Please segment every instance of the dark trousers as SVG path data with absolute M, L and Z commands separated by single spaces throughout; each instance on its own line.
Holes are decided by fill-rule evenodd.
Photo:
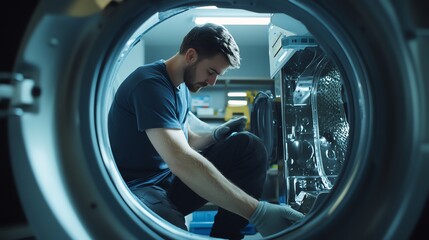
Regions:
M 226 178 L 250 195 L 258 199 L 261 197 L 266 175 L 267 163 L 267 153 L 264 145 L 259 138 L 248 132 L 241 132 L 233 135 L 223 141 L 216 143 L 202 153 Z M 131 189 L 136 196 L 152 210 L 160 216 L 171 223 L 181 228 L 187 230 L 184 217 L 203 206 L 207 201 L 199 196 L 190 189 L 178 178 L 172 174 L 163 181 L 154 186 L 148 186 L 135 189 Z M 240 216 L 220 208 L 215 217 L 214 224 L 211 231 L 210 236 L 214 237 L 230 239 L 240 239 L 244 237 L 240 232 L 249 222 Z

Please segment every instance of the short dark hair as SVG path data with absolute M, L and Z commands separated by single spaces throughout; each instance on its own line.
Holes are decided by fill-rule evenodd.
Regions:
M 213 57 L 218 54 L 223 54 L 226 58 L 232 68 L 240 68 L 240 55 L 239 48 L 234 39 L 227 29 L 221 25 L 211 23 L 207 23 L 203 25 L 196 26 L 185 36 L 180 47 L 180 54 L 184 54 L 189 48 L 193 48 L 197 51 L 198 55 L 204 58 L 209 58 Z

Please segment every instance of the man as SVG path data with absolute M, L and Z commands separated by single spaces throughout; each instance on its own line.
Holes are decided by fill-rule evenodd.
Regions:
M 244 236 L 239 231 L 251 221 L 262 235 L 271 234 L 285 228 L 304 215 L 288 207 L 258 201 L 263 189 L 267 165 L 267 153 L 261 140 L 254 135 L 243 130 L 247 119 L 243 117 L 231 120 L 215 129 L 209 134 L 195 134 L 188 125 L 190 104 L 190 92 L 198 92 L 201 88 L 215 84 L 218 76 L 223 74 L 229 68 L 238 68 L 240 64 L 239 49 L 230 33 L 222 25 L 206 24 L 192 29 L 184 38 L 179 52 L 166 61 L 162 60 L 143 66 L 134 71 L 121 85 L 116 94 L 109 113 L 109 136 L 116 163 L 124 179 L 132 192 L 147 206 L 164 219 L 181 228 L 187 230 L 184 217 L 209 202 L 220 207 L 211 231 L 211 236 L 238 240 Z

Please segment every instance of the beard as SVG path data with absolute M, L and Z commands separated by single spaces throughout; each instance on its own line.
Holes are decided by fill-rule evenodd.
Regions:
M 190 66 L 186 67 L 184 71 L 184 80 L 185 84 L 190 91 L 195 93 L 199 91 L 202 88 L 207 86 L 208 84 L 205 82 L 196 82 L 196 73 L 197 63 L 195 63 Z

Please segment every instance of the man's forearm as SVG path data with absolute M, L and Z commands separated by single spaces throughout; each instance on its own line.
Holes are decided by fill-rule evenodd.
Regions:
M 212 133 L 207 133 L 197 134 L 193 132 L 189 132 L 189 145 L 194 149 L 198 151 L 199 150 L 203 150 L 208 147 L 212 145 L 214 143 L 214 139 L 213 138 Z

